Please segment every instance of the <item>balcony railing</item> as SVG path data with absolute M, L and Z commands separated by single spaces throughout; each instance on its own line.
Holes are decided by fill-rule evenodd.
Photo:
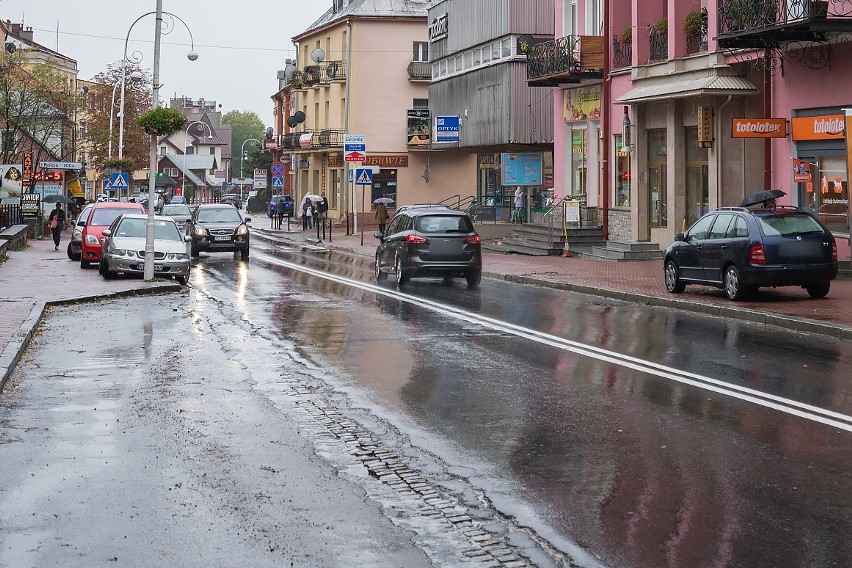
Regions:
M 659 61 L 668 59 L 668 31 L 659 31 L 652 29 L 650 33 L 650 59 L 653 61 Z
M 430 81 L 432 77 L 432 64 L 428 62 L 415 61 L 411 61 L 408 66 L 409 81 Z
M 343 148 L 345 131 L 341 129 L 324 129 L 316 131 L 311 131 L 293 132 L 285 134 L 281 137 L 281 148 L 285 150 L 309 150 L 329 148 Z
M 527 77 L 529 86 L 553 86 L 566 83 L 596 82 L 602 80 L 604 64 L 603 56 L 604 38 L 600 36 L 566 36 L 532 46 L 527 53 Z
M 288 84 L 295 89 L 303 89 L 333 82 L 346 80 L 346 61 L 330 61 L 322 64 L 306 66 L 304 69 L 294 71 L 291 76 Z
M 613 40 L 613 69 L 622 69 L 632 66 L 632 43 L 622 43 L 617 38 Z
M 785 42 L 796 41 L 825 41 L 826 32 L 852 32 L 852 3 L 848 0 L 718 0 L 718 42 L 722 48 L 751 48 L 776 47 Z

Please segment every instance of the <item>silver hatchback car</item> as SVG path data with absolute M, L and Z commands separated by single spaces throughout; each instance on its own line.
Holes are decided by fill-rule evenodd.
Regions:
M 142 274 L 144 269 L 147 221 L 147 215 L 135 214 L 125 214 L 118 217 L 108 229 L 104 230 L 103 235 L 100 268 L 100 274 L 107 280 L 121 273 L 128 274 Z M 190 260 L 186 245 L 192 238 L 188 236 L 184 236 L 171 217 L 154 216 L 154 275 L 158 277 L 173 278 L 182 285 L 186 284 L 190 266 Z

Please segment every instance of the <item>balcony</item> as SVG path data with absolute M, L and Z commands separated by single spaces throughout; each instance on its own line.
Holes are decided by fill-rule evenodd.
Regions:
M 613 40 L 613 69 L 624 69 L 632 66 L 632 43 L 624 43 L 617 38 Z
M 659 31 L 653 28 L 650 32 L 650 61 L 664 61 L 668 59 L 668 31 Z
M 718 9 L 718 34 L 716 38 L 721 48 L 776 48 L 785 43 L 794 42 L 827 42 L 827 34 L 833 32 L 852 32 L 852 7 L 849 2 L 830 2 L 826 0 L 726 0 L 719 0 Z
M 343 148 L 345 131 L 341 129 L 324 129 L 316 131 L 293 132 L 286 134 L 281 137 L 281 147 L 285 150 L 293 151 L 306 150 L 319 150 L 329 148 Z
M 604 36 L 567 36 L 531 46 L 527 54 L 527 79 L 529 87 L 550 87 L 570 83 L 577 84 L 598 83 L 602 80 L 604 65 L 603 49 Z
M 408 66 L 408 70 L 409 80 L 413 82 L 424 81 L 431 81 L 432 75 L 432 64 L 428 62 L 415 61 L 411 61 Z

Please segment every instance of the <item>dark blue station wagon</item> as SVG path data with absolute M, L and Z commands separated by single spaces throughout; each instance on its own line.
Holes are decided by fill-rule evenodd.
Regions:
M 665 286 L 670 293 L 682 293 L 688 283 L 722 287 L 730 300 L 741 300 L 753 295 L 759 287 L 798 286 L 805 288 L 812 298 L 822 298 L 829 292 L 831 280 L 835 279 L 838 271 L 836 242 L 830 231 L 809 213 L 795 207 L 779 206 L 752 210 L 738 207 L 722 208 L 698 219 L 685 234 L 676 235 L 675 242 L 667 247 L 664 258 Z

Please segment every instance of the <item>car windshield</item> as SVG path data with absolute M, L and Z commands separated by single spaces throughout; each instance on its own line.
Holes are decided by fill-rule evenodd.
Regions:
M 798 214 L 789 214 L 762 216 L 757 216 L 761 232 L 764 236 L 790 236 L 811 233 L 823 233 L 824 231 L 821 225 L 812 217 L 806 213 L 800 213 Z
M 163 207 L 162 214 L 168 216 L 172 215 L 191 216 L 191 211 L 187 205 L 175 204 L 168 204 Z
M 113 236 L 120 238 L 146 238 L 146 231 L 147 219 L 133 218 L 125 218 L 118 225 Z M 174 241 L 178 242 L 182 241 L 182 236 L 178 230 L 174 222 L 169 220 L 156 219 L 154 222 L 154 239 L 161 240 Z
M 447 233 L 451 232 L 460 233 L 467 233 L 472 232 L 472 227 L 469 218 L 465 216 L 436 216 L 425 216 L 417 218 L 415 225 L 415 230 L 422 233 Z
M 232 207 L 227 208 L 205 209 L 199 209 L 197 218 L 198 222 L 205 222 L 209 223 L 222 222 L 240 222 L 241 218 L 238 210 Z
M 89 225 L 98 226 L 109 226 L 119 215 L 126 214 L 136 214 L 140 213 L 140 209 L 136 208 L 130 208 L 126 209 L 122 208 L 96 208 L 93 212 Z

